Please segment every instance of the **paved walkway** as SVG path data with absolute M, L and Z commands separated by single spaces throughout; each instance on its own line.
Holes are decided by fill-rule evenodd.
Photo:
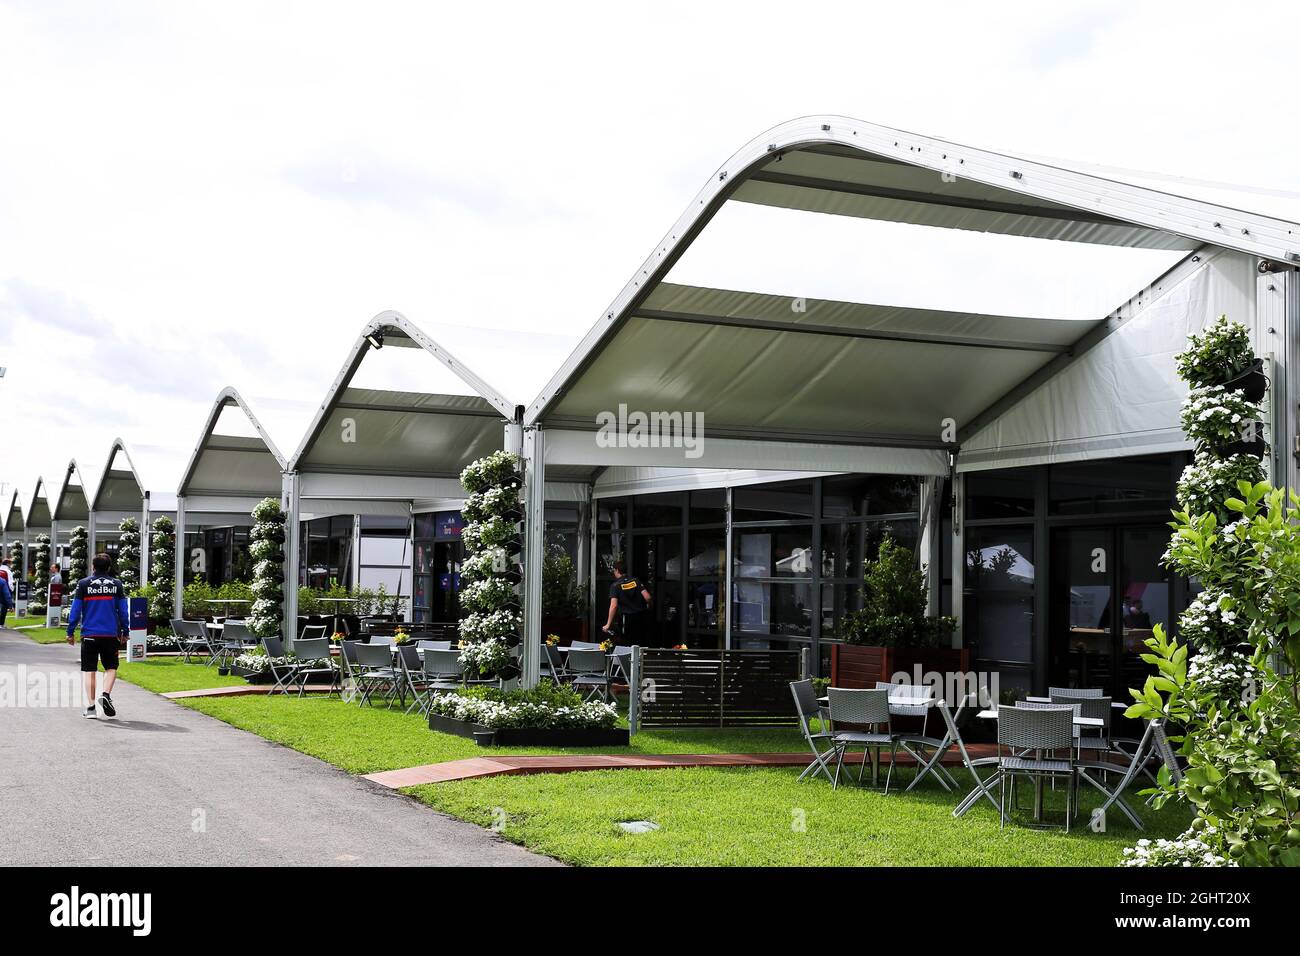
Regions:
M 65 644 L 39 645 L 13 631 L 0 630 L 0 683 L 0 733 L 0 865 L 374 865 L 556 865 L 553 861 L 507 843 L 477 826 L 447 817 L 391 791 L 121 681 L 113 694 L 121 717 L 91 721 L 82 717 L 76 652 Z M 71 706 L 39 706 L 35 691 L 60 673 L 70 675 L 77 690 Z M 15 678 L 24 677 L 14 701 Z
M 366 779 L 393 789 L 491 776 L 570 772 L 613 769 L 663 769 L 689 767 L 802 767 L 810 763 L 810 753 L 799 753 L 631 755 L 612 754 L 510 755 L 469 758 L 369 774 Z M 973 744 L 966 747 L 973 757 L 992 755 L 997 748 L 989 744 Z M 952 751 L 942 760 L 945 766 L 960 765 L 960 755 Z M 909 755 L 900 752 L 897 756 L 899 767 L 913 762 Z

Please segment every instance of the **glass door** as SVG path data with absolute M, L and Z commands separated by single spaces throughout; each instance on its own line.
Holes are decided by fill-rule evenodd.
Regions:
M 655 623 L 654 646 L 671 646 L 679 643 L 681 619 L 681 534 L 679 530 L 667 533 L 633 533 L 632 541 L 630 573 L 636 576 L 646 585 L 652 596 L 651 612 Z
M 1129 701 L 1128 688 L 1141 688 L 1151 668 L 1139 658 L 1156 623 L 1168 627 L 1172 613 L 1171 575 L 1159 563 L 1169 539 L 1169 530 L 1160 525 L 1065 528 L 1053 531 L 1050 604 L 1049 677 L 1050 685 L 1105 689 L 1116 701 Z

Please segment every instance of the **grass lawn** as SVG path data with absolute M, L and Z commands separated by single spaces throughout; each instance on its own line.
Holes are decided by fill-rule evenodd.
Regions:
M 35 627 L 20 631 L 19 633 L 40 644 L 54 644 L 66 642 L 66 629 L 62 627 L 57 628 Z
M 1137 837 L 1172 837 L 1184 830 L 1191 816 L 1179 807 L 1139 811 L 1149 828 L 1139 835 L 1118 813 L 1111 813 L 1107 834 L 1090 833 L 1087 824 L 1094 793 L 1082 793 L 1083 812 L 1074 832 L 1036 831 L 1019 825 L 1000 830 L 996 814 L 986 802 L 959 821 L 949 815 L 957 799 L 931 783 L 911 795 L 885 795 L 850 784 L 834 791 L 823 781 L 799 783 L 796 768 L 689 769 L 605 771 L 489 778 L 412 788 L 409 795 L 443 812 L 487 826 L 498 823 L 503 837 L 562 860 L 583 865 L 1115 865 Z M 429 731 L 419 717 L 380 707 L 361 708 L 337 699 L 247 696 L 191 699 L 179 703 L 357 774 L 496 753 L 558 753 L 558 748 L 481 748 L 467 739 Z M 650 731 L 638 734 L 629 748 L 575 749 L 576 753 L 653 753 L 788 752 L 802 749 L 796 728 Z M 215 669 L 168 658 L 122 666 L 122 678 L 156 692 L 240 683 L 240 678 L 218 678 Z M 618 821 L 652 820 L 661 830 L 636 836 L 620 831 Z M 1048 793 L 1048 809 L 1063 807 L 1063 792 Z
M 950 816 L 957 799 L 928 782 L 909 795 L 889 795 L 852 785 L 833 790 L 824 780 L 798 783 L 795 768 L 691 769 L 599 771 L 551 775 L 497 777 L 413 788 L 409 793 L 432 807 L 487 827 L 498 821 L 502 837 L 545 854 L 579 865 L 929 866 L 1114 866 L 1138 837 L 1175 837 L 1192 818 L 1180 808 L 1139 812 L 1148 828 L 1139 835 L 1117 811 L 1110 815 L 1108 832 L 1099 835 L 1088 830 L 1088 811 L 1095 802 L 1085 795 L 1082 814 L 1069 835 L 1060 830 L 1038 831 L 1014 824 L 1000 830 L 997 813 L 986 802 L 957 821 Z M 616 826 L 619 821 L 650 820 L 662 828 L 654 833 L 626 834 Z M 1046 795 L 1050 822 L 1060 821 L 1064 791 Z M 1026 807 L 1031 799 L 1026 786 L 1018 798 Z
M 156 693 L 214 687 L 241 685 L 246 683 L 242 677 L 232 676 L 219 676 L 216 668 L 193 664 L 187 664 L 176 658 L 150 658 L 134 663 L 126 663 L 124 653 L 118 673 L 119 678 Z
M 10 628 L 15 628 L 33 626 L 43 626 L 45 622 L 44 615 L 35 617 L 29 616 L 18 617 L 12 613 L 6 617 L 5 627 Z

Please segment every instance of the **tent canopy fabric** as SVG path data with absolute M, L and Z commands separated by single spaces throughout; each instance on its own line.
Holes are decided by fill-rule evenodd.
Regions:
M 52 519 L 57 522 L 87 522 L 90 514 L 90 504 L 76 460 L 72 459 L 67 466 L 62 483 L 54 504 Z
M 6 536 L 12 533 L 22 533 L 25 529 L 25 517 L 19 490 L 15 487 L 3 516 L 4 534 Z
M 35 531 L 47 531 L 51 526 L 52 519 L 47 494 L 45 481 L 43 477 L 38 477 L 25 520 L 25 525 L 28 530 Z
M 248 404 L 234 387 L 226 387 L 218 394 L 178 487 L 177 494 L 188 499 L 187 507 L 202 511 L 201 498 L 217 499 L 209 504 L 208 510 L 226 510 L 221 501 L 233 499 L 261 499 L 268 496 L 279 497 L 281 490 L 281 474 L 285 466 L 285 459 Z M 239 408 L 254 435 L 222 434 L 216 430 L 226 408 Z
M 142 509 L 145 496 L 145 489 L 132 460 L 129 450 L 121 437 L 113 441 L 92 501 L 92 510 L 97 514 L 102 512 L 139 514 Z
M 377 478 L 456 478 L 468 463 L 503 446 L 503 424 L 514 419 L 516 406 L 402 314 L 388 310 L 374 317 L 363 329 L 327 393 L 300 446 L 286 465 L 291 472 L 357 476 L 355 481 L 341 482 L 361 496 L 368 494 Z M 352 384 L 364 361 L 381 348 L 421 349 L 464 386 L 469 394 L 436 394 L 421 391 L 357 387 Z
M 718 439 L 750 442 L 749 459 L 736 447 L 713 467 L 768 468 L 772 443 L 958 450 L 950 425 L 965 434 L 1045 379 L 1072 366 L 1079 343 L 1095 344 L 1125 323 L 1120 311 L 1083 320 L 940 311 L 858 302 L 800 299 L 668 282 L 670 271 L 726 203 L 733 201 L 940 228 L 1185 253 L 1170 272 L 1217 248 L 1284 262 L 1300 261 L 1300 224 L 1223 205 L 1094 171 L 1087 172 L 1011 154 L 990 152 L 840 117 L 809 117 L 784 124 L 751 141 L 718 170 L 527 410 L 525 424 L 589 433 L 598 430 L 597 415 L 621 404 L 640 411 L 677 410 L 702 413 L 708 448 Z M 546 444 L 548 468 L 600 460 L 602 464 L 671 466 L 661 450 L 610 449 L 605 458 L 569 438 Z M 1136 426 L 1149 431 L 1167 425 L 1168 404 L 1159 403 Z M 833 456 L 811 455 L 807 468 L 831 470 Z M 709 463 L 676 461 L 677 465 L 708 467 Z

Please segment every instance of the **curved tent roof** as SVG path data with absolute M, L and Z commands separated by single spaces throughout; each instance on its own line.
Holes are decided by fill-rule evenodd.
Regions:
M 718 169 L 527 410 L 525 422 L 546 426 L 547 464 L 880 470 L 944 474 L 961 437 L 1051 374 L 1058 373 L 1132 316 L 1131 302 L 1090 318 L 1067 319 L 914 308 L 867 302 L 804 299 L 668 282 L 670 271 L 729 201 L 846 217 L 1043 240 L 1168 251 L 1183 255 L 1152 287 L 1172 286 L 1211 247 L 1283 262 L 1300 262 L 1300 224 L 1179 194 L 1162 181 L 1161 188 L 1007 153 L 986 151 L 842 117 L 807 117 L 786 123 L 752 140 Z M 645 411 L 674 410 L 702 412 L 708 443 L 695 463 L 661 450 L 597 448 L 595 419 L 615 402 Z M 943 262 L 936 262 L 933 280 L 944 282 Z
M 90 512 L 90 504 L 76 459 L 72 459 L 67 465 L 58 495 L 55 500 L 52 515 L 53 521 L 64 522 L 84 522 L 89 520 Z
M 44 477 L 38 477 L 25 519 L 25 527 L 32 531 L 44 531 L 50 528 L 52 521 Z
M 145 496 L 145 489 L 132 460 L 129 450 L 122 438 L 115 438 L 112 445 L 92 501 L 92 510 L 97 513 L 104 512 L 137 513 L 142 509 Z
M 227 386 L 218 394 L 178 486 L 177 495 L 186 498 L 186 507 L 191 513 L 205 511 L 217 512 L 246 510 L 247 500 L 279 496 L 281 492 L 281 474 L 285 467 L 285 459 L 248 404 L 235 388 Z M 234 420 L 222 425 L 223 413 L 228 409 L 237 409 L 243 413 L 244 421 Z M 236 424 L 248 426 L 244 428 L 231 427 Z
M 363 327 L 286 469 L 299 474 L 299 492 L 307 512 L 409 513 L 410 506 L 442 506 L 464 497 L 458 474 L 472 461 L 503 447 L 504 425 L 515 418 L 517 406 L 402 314 L 389 310 L 376 315 Z M 403 363 L 415 377 L 401 380 L 391 362 L 368 377 L 386 387 L 363 387 L 355 384 L 364 365 L 380 349 L 395 348 L 425 353 L 438 363 L 432 369 L 420 363 Z M 467 394 L 425 391 L 417 387 L 438 374 L 448 387 L 463 387 Z M 411 386 L 405 389 L 390 387 L 399 383 Z
M 3 516 L 4 534 L 17 533 L 25 530 L 25 517 L 19 490 L 15 487 Z

